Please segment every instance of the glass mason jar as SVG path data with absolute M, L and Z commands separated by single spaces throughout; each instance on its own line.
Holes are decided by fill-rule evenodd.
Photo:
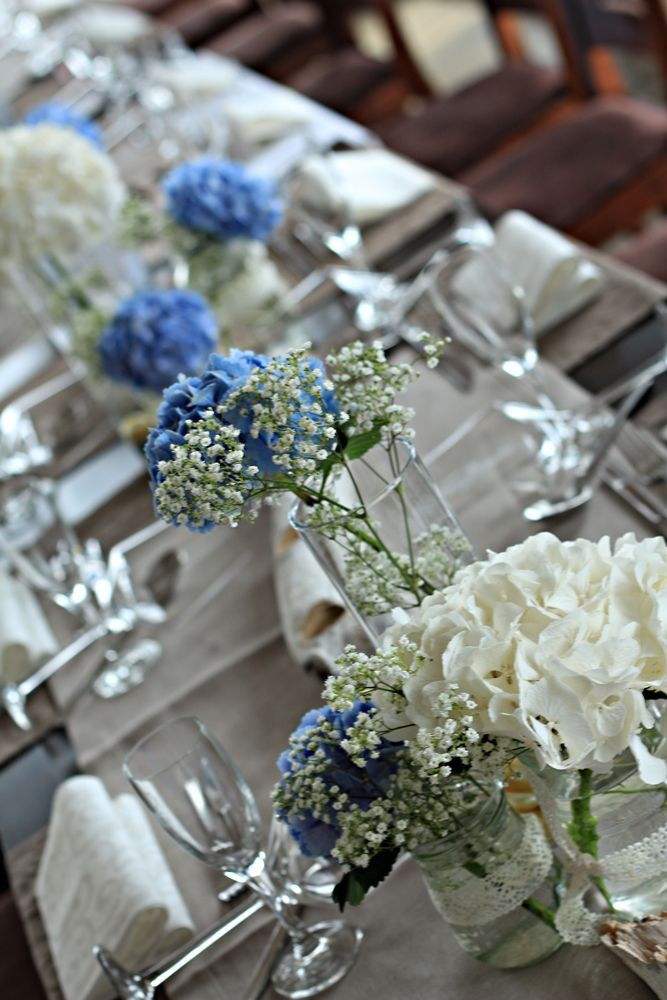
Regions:
M 309 507 L 304 501 L 298 501 L 289 514 L 290 524 L 304 540 L 363 628 L 373 647 L 378 645 L 380 635 L 390 622 L 392 609 L 417 607 L 433 591 L 448 585 L 457 569 L 475 558 L 470 544 L 411 443 L 401 439 L 388 450 L 378 445 L 362 456 L 348 462 L 345 472 L 335 485 L 335 505 L 327 505 L 324 514 L 318 503 Z
M 420 867 L 433 905 L 450 925 L 458 942 L 467 953 L 498 968 L 516 968 L 540 962 L 560 947 L 562 940 L 552 924 L 556 899 L 557 881 L 551 850 L 539 821 L 535 816 L 521 817 L 509 809 L 502 787 L 492 789 L 484 800 L 471 807 L 459 831 L 438 842 L 412 852 Z
M 545 767 L 540 770 L 534 757 L 529 752 L 522 756 L 525 777 L 532 783 L 535 794 L 555 841 L 561 845 L 570 837 L 573 823 L 581 813 L 582 806 L 592 814 L 597 839 L 595 854 L 602 867 L 601 881 L 614 909 L 624 916 L 635 918 L 661 912 L 667 908 L 667 869 L 660 856 L 667 856 L 667 801 L 664 788 L 646 785 L 640 778 L 633 755 L 627 750 L 606 769 L 594 772 L 566 771 Z

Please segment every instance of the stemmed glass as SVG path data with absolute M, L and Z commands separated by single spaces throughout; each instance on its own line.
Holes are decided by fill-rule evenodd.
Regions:
M 423 271 L 423 285 L 447 332 L 480 360 L 499 369 L 516 380 L 518 398 L 507 401 L 499 400 L 494 404 L 503 417 L 519 424 L 536 439 L 535 451 L 536 472 L 532 488 L 533 494 L 542 491 L 542 495 L 527 504 L 523 513 L 528 520 L 539 521 L 575 508 L 590 499 L 600 464 L 622 426 L 655 376 L 654 369 L 641 372 L 624 386 L 615 398 L 604 396 L 581 406 L 562 406 L 547 388 L 539 362 L 539 353 L 533 320 L 526 306 L 524 292 L 488 247 L 470 243 L 436 254 Z M 621 404 L 615 412 L 607 405 L 621 398 Z
M 297 1000 L 315 995 L 340 980 L 351 968 L 360 947 L 362 931 L 347 926 L 340 920 L 305 926 L 297 912 L 298 900 L 290 889 L 289 882 L 273 867 L 263 847 L 259 814 L 252 792 L 232 760 L 201 720 L 191 717 L 168 722 L 141 740 L 124 761 L 124 772 L 137 792 L 166 831 L 186 850 L 200 860 L 221 871 L 233 881 L 246 884 L 261 896 L 289 935 L 290 945 L 273 970 L 271 983 L 279 995 Z

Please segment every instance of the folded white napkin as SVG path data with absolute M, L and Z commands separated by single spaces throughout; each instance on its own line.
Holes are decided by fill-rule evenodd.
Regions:
M 191 919 L 150 826 L 150 822 L 138 800 L 129 794 L 112 801 L 99 778 L 78 775 L 62 784 L 56 793 L 52 815 L 34 889 L 65 1000 L 105 1000 L 113 993 L 92 952 L 95 944 L 103 944 L 128 969 L 140 969 L 157 955 L 188 940 L 193 931 Z
M 11 683 L 18 683 L 49 657 L 56 653 L 58 644 L 34 594 L 24 582 L 11 576 L 4 568 L 0 567 L 0 680 Z
M 430 173 L 384 149 L 361 149 L 309 157 L 301 166 L 301 176 L 308 185 L 306 196 L 315 203 L 319 201 L 337 203 L 342 199 L 354 220 L 360 225 L 371 224 L 410 204 L 434 188 L 436 180 Z
M 537 335 L 542 334 L 581 310 L 599 295 L 604 283 L 604 274 L 598 266 L 584 256 L 580 248 L 559 233 L 522 211 L 511 211 L 502 216 L 495 227 L 496 241 L 492 248 L 469 261 L 456 276 L 455 285 L 489 322 L 501 331 L 511 325 L 513 318 L 493 291 L 484 260 L 489 259 L 499 264 L 510 281 L 524 290 L 526 308 L 533 320 Z
M 232 135 L 248 144 L 258 144 L 278 139 L 299 126 L 307 124 L 315 119 L 319 113 L 317 106 L 296 93 L 281 87 L 272 88 L 263 92 L 240 94 L 226 102 L 224 109 Z
M 357 622 L 346 608 L 340 595 L 305 543 L 288 523 L 287 514 L 294 501 L 291 497 L 272 510 L 271 534 L 274 563 L 274 577 L 279 613 L 285 642 L 293 658 L 303 667 L 312 667 L 323 673 L 335 673 L 335 661 L 348 643 L 359 643 L 365 639 Z
M 184 54 L 170 60 L 151 63 L 146 74 L 154 82 L 170 88 L 181 102 L 186 102 L 191 99 L 210 97 L 225 91 L 238 76 L 239 68 L 237 64 L 216 54 L 212 53 Z
M 135 446 L 126 441 L 114 444 L 93 456 L 62 477 L 58 482 L 57 503 L 60 515 L 67 524 L 76 524 L 85 519 L 145 473 L 145 460 Z
M 139 11 L 117 4 L 89 4 L 77 14 L 76 23 L 79 29 L 93 45 L 103 46 L 110 45 L 128 45 L 152 33 L 152 27 L 150 19 Z

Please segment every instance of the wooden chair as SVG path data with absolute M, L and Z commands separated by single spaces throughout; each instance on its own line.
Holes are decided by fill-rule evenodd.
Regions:
M 615 256 L 622 261 L 662 281 L 667 283 L 667 218 L 626 243 L 614 252 Z
M 333 43 L 326 31 L 326 22 L 318 5 L 310 0 L 288 0 L 288 2 L 275 2 L 261 12 L 245 18 L 230 29 L 224 30 L 206 41 L 207 48 L 236 60 L 256 71 L 282 82 L 312 58 L 331 50 Z
M 211 38 L 249 16 L 257 13 L 259 9 L 255 0 L 178 0 L 164 9 L 157 17 L 158 22 L 175 30 L 181 35 L 186 44 L 193 48 L 201 47 Z
M 289 0 L 270 6 L 263 16 L 249 18 L 207 43 L 210 49 L 237 59 L 250 67 L 282 81 L 315 100 L 343 114 L 369 124 L 397 110 L 409 93 L 430 93 L 418 67 L 412 58 L 394 13 L 391 0 L 310 0 L 306 3 Z M 361 52 L 355 44 L 350 22 L 353 14 L 363 8 L 373 10 L 384 25 L 392 42 L 394 54 L 390 60 L 375 59 Z M 286 30 L 286 25 L 296 8 L 310 8 L 309 31 L 302 34 Z M 299 15 L 303 24 L 307 20 L 304 9 Z
M 619 231 L 639 228 L 647 211 L 667 206 L 667 109 L 628 96 L 604 95 L 592 99 L 547 130 L 533 136 L 463 173 L 460 179 L 470 187 L 482 209 L 494 217 L 511 208 L 523 209 L 555 227 L 593 244 L 599 244 Z M 651 31 L 659 31 L 663 43 L 667 45 L 667 25 L 659 0 L 645 0 L 645 17 Z M 568 0 L 569 10 L 585 0 Z
M 505 57 L 501 68 L 452 94 L 433 97 L 416 115 L 399 117 L 380 125 L 377 130 L 388 146 L 430 168 L 453 177 L 495 151 L 556 120 L 589 92 L 586 75 L 573 46 L 560 9 L 542 0 L 486 0 L 489 19 Z M 542 68 L 529 60 L 522 47 L 516 21 L 517 12 L 528 10 L 539 14 L 552 26 L 562 54 L 563 69 L 559 71 Z
M 600 93 L 626 93 L 627 87 L 614 58 L 614 50 L 624 50 L 643 52 L 653 57 L 661 74 L 665 96 L 667 96 L 667 38 L 664 29 L 664 16 L 660 5 L 646 0 L 572 0 L 568 5 L 568 14 L 574 42 L 579 51 L 582 63 L 591 88 Z

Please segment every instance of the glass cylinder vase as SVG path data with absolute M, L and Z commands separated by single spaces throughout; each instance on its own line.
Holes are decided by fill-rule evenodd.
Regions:
M 376 446 L 361 457 L 347 462 L 333 492 L 333 502 L 307 504 L 301 500 L 290 510 L 289 523 L 306 543 L 363 628 L 373 647 L 377 646 L 381 634 L 391 621 L 391 612 L 397 608 L 408 609 L 419 606 L 426 596 L 450 584 L 458 568 L 475 558 L 470 544 L 411 443 L 400 439 L 387 448 Z
M 556 903 L 557 879 L 553 865 L 552 851 L 539 821 L 534 815 L 522 818 L 509 808 L 502 787 L 497 787 L 460 818 L 460 828 L 445 839 L 411 852 L 420 867 L 433 905 L 450 925 L 460 946 L 473 957 L 499 968 L 516 968 L 536 963 L 554 952 L 563 943 L 553 924 L 553 909 Z
M 590 817 L 595 841 L 586 845 L 585 852 L 597 858 L 600 875 L 595 876 L 595 883 L 606 898 L 606 904 L 624 916 L 635 919 L 667 909 L 667 801 L 664 788 L 646 785 L 639 776 L 634 758 L 628 750 L 604 769 L 563 771 L 548 767 L 540 768 L 531 753 L 523 756 L 524 774 L 533 787 L 536 797 L 553 837 L 566 857 L 577 844 L 577 828 Z

